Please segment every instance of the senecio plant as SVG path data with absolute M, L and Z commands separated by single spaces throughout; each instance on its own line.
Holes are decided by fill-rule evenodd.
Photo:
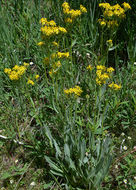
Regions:
M 101 48 L 101 56 L 105 55 L 106 56 L 107 56 L 109 51 L 116 49 L 117 45 L 116 42 L 117 44 L 116 34 L 119 27 L 121 23 L 126 17 L 126 12 L 131 9 L 131 7 L 128 3 L 124 2 L 121 6 L 118 4 L 113 5 L 113 6 L 108 3 L 99 3 L 99 7 L 101 8 L 102 12 L 102 18 L 98 19 L 98 23 L 99 23 L 102 30 L 100 46 Z M 105 51 L 105 49 L 106 45 L 107 47 Z M 107 61 L 108 63 L 108 60 Z
M 67 72 L 71 74 L 69 80 L 74 80 L 74 76 L 73 72 L 75 67 L 72 58 L 72 52 L 71 45 L 66 48 L 67 44 L 65 44 L 65 48 L 61 52 L 60 40 L 61 42 L 63 37 L 65 39 L 68 32 L 67 27 L 69 25 L 73 26 L 73 24 L 82 14 L 87 12 L 87 9 L 82 5 L 80 5 L 80 9 L 78 10 L 71 9 L 69 4 L 65 1 L 62 5 L 62 9 L 64 16 L 64 22 L 66 27 L 57 26 L 56 22 L 52 20 L 48 22 L 47 18 L 41 18 L 40 22 L 41 24 L 41 35 L 42 41 L 37 44 L 43 51 L 45 57 L 43 57 L 43 62 L 45 70 L 45 74 L 49 83 L 55 87 L 55 94 L 58 94 L 58 86 L 64 86 L 61 92 L 64 99 L 61 106 L 65 105 L 64 110 L 60 113 L 65 117 L 64 121 L 65 120 L 62 132 L 60 141 L 52 136 L 53 135 L 48 127 L 46 127 L 46 134 L 49 140 L 51 147 L 55 149 L 56 154 L 55 158 L 46 154 L 45 159 L 49 164 L 50 168 L 50 172 L 54 177 L 57 176 L 63 178 L 64 184 L 64 188 L 69 190 L 76 189 L 96 189 L 100 188 L 102 182 L 107 174 L 112 159 L 111 152 L 111 141 L 109 137 L 96 138 L 96 133 L 98 125 L 98 121 L 95 121 L 93 124 L 89 121 L 86 129 L 82 128 L 82 124 L 78 129 L 76 125 L 77 116 L 78 102 L 84 92 L 81 86 L 76 84 L 68 87 L 64 82 L 69 76 Z M 99 65 L 95 66 L 89 65 L 85 69 L 88 73 L 88 74 L 94 71 L 94 76 L 96 81 L 96 85 L 101 88 L 105 85 L 111 80 L 113 71 L 115 70 L 111 67 L 107 68 L 105 66 Z M 117 90 L 122 87 L 116 84 L 112 83 L 112 86 L 109 82 L 109 87 Z M 75 117 L 71 111 L 75 106 Z M 63 70 L 65 71 L 65 75 L 61 75 Z M 70 52 L 64 50 L 69 48 Z M 57 101 L 61 101 L 61 96 Z M 100 96 L 98 99 L 101 100 Z M 64 77 L 64 80 L 61 78 Z

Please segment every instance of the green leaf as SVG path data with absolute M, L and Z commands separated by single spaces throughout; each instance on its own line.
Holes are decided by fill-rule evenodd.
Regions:
M 44 183 L 43 188 L 46 189 L 47 189 L 53 185 L 53 182 L 49 182 L 51 183 L 45 184 Z
M 70 150 L 68 144 L 65 143 L 64 146 L 64 153 L 66 157 L 70 157 Z
M 86 148 L 86 144 L 85 140 L 82 140 L 81 147 L 81 153 L 80 158 L 82 162 L 85 156 Z
M 110 48 L 109 47 L 109 51 L 111 51 L 117 48 L 119 45 L 115 45 L 117 46 L 114 46 Z
M 52 140 L 53 140 L 50 130 L 47 126 L 44 126 L 46 132 L 46 136 L 47 136 L 50 142 L 51 147 L 53 147 L 53 143 Z
M 53 169 L 56 171 L 60 173 L 64 173 L 63 172 L 51 159 L 47 156 L 45 156 L 46 161 L 48 162 L 52 170 Z
M 4 180 L 9 178 L 12 177 L 12 174 L 7 172 L 3 174 L 1 178 L 1 180 Z
M 63 177 L 63 174 L 59 172 L 52 170 L 50 170 L 51 173 L 57 176 Z
M 53 141 L 56 151 L 56 155 L 58 158 L 58 154 L 60 156 L 61 155 L 61 151 L 56 141 L 55 140 L 54 138 Z

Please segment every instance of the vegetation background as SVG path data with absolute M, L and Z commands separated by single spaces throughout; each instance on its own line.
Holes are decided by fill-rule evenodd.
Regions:
M 16 189 L 66 189 L 70 190 L 77 189 L 95 189 L 116 189 L 123 190 L 125 189 L 136 190 L 136 184 L 136 78 L 136 2 L 132 0 L 125 0 L 132 7 L 125 14 L 125 18 L 118 20 L 119 26 L 114 30 L 103 27 L 98 20 L 104 18 L 103 11 L 99 5 L 102 3 L 118 4 L 121 6 L 124 1 L 120 0 L 75 0 L 68 0 L 71 9 L 79 10 L 81 5 L 87 8 L 87 12 L 76 18 L 71 24 L 66 22 L 62 5 L 64 0 L 1 0 L 0 5 L 0 121 L 0 188 L 9 190 Z M 41 27 L 40 18 L 47 18 L 48 21 L 54 20 L 58 26 L 64 27 L 68 32 L 63 35 L 55 35 L 50 38 L 44 38 L 40 31 Z M 98 85 L 96 79 L 98 77 L 97 72 L 100 65 L 106 68 L 111 68 L 115 69 L 105 83 Z M 25 67 L 25 71 L 18 80 L 11 80 L 5 70 L 5 68 L 11 69 L 16 65 L 24 67 L 24 62 L 29 64 Z M 52 55 L 58 52 L 69 53 L 59 58 L 52 59 Z M 117 84 L 122 88 L 116 90 L 108 87 L 113 82 Z M 63 90 L 74 89 L 70 95 Z M 110 47 L 107 43 L 108 39 L 113 41 Z M 44 42 L 43 46 L 36 45 L 42 41 Z M 76 86 L 80 86 L 80 90 L 75 90 Z M 58 46 L 53 45 L 53 41 L 57 42 Z M 57 65 L 59 60 L 61 65 Z M 78 96 L 74 95 L 78 92 Z

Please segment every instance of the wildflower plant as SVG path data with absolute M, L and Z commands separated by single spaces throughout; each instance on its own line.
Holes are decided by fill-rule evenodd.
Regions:
M 98 19 L 98 23 L 99 23 L 102 29 L 101 41 L 99 42 L 101 43 L 100 47 L 101 55 L 106 57 L 106 60 L 104 64 L 107 64 L 108 66 L 108 52 L 111 51 L 115 50 L 118 47 L 116 39 L 117 32 L 119 28 L 121 23 L 126 17 L 126 12 L 129 10 L 131 10 L 131 6 L 127 3 L 125 2 L 121 4 L 123 5 L 119 5 L 118 3 L 114 5 L 112 5 L 109 3 L 99 3 L 99 7 L 101 8 L 102 12 L 102 18 Z M 107 49 L 106 47 L 107 44 Z M 102 57 L 101 58 L 102 60 Z M 117 65 L 116 66 L 117 68 Z

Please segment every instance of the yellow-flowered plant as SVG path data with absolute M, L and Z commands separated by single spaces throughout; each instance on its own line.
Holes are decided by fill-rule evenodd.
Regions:
M 53 46 L 59 47 L 59 44 L 56 42 L 54 41 L 52 42 Z
M 109 87 L 116 91 L 121 89 L 121 85 L 116 84 L 113 82 L 107 86 L 109 86 Z
M 82 5 L 80 5 L 80 11 L 83 13 L 87 13 L 87 9 Z
M 6 68 L 5 67 L 4 72 L 9 76 L 10 80 L 19 80 L 23 74 L 24 74 L 27 69 L 27 66 L 30 64 L 26 63 L 23 63 L 25 64 L 21 66 L 15 65 L 12 69 L 8 68 Z
M 59 58 L 59 59 L 64 58 L 68 58 L 70 56 L 69 53 L 70 52 L 64 52 L 66 53 L 60 52 L 55 52 L 57 53 L 53 53 L 51 56 L 52 59 Z
M 76 97 L 81 96 L 82 91 L 83 92 L 81 88 L 79 86 L 75 86 L 74 88 L 65 89 L 64 92 L 65 94 L 69 95 L 74 94 Z
M 47 21 L 47 19 L 45 18 L 41 18 L 40 22 L 42 26 L 41 29 L 42 34 L 43 38 L 51 37 L 59 34 L 63 34 L 67 33 L 67 30 L 63 27 L 57 26 L 55 22 L 56 21 L 50 20 L 52 21 Z
M 33 86 L 35 85 L 33 84 L 35 84 L 33 80 L 29 79 L 28 78 L 27 84 L 29 84 Z
M 106 67 L 102 65 L 98 65 L 96 68 L 96 83 L 101 86 L 101 85 L 106 84 L 106 81 L 111 78 L 111 73 L 115 70 L 111 67 L 107 68 Z
M 42 40 L 41 42 L 37 43 L 38 46 L 43 46 L 45 44 Z
M 75 20 L 77 17 L 81 16 L 82 13 L 87 13 L 87 9 L 82 5 L 80 5 L 80 9 L 78 10 L 70 9 L 70 7 L 68 3 L 66 2 L 65 2 L 62 4 L 63 12 L 67 18 L 65 18 L 65 22 L 68 23 L 72 23 L 74 19 Z
M 130 8 L 131 10 L 131 5 L 130 7 L 129 3 L 124 2 L 122 5 L 125 11 L 129 10 Z
M 36 81 L 40 76 L 38 75 L 36 75 L 35 77 Z
M 90 71 L 94 68 L 90 65 L 88 65 L 86 69 Z
M 99 3 L 99 7 L 102 8 L 103 14 L 104 19 L 103 17 L 103 19 L 99 19 L 98 22 L 99 22 L 101 26 L 106 26 L 106 24 L 108 28 L 115 27 L 117 27 L 119 25 L 119 21 L 124 18 L 125 18 L 126 15 L 125 14 L 126 11 L 130 9 L 131 9 L 131 7 L 128 3 L 124 2 L 122 5 L 122 7 L 118 4 L 112 6 L 108 3 Z

